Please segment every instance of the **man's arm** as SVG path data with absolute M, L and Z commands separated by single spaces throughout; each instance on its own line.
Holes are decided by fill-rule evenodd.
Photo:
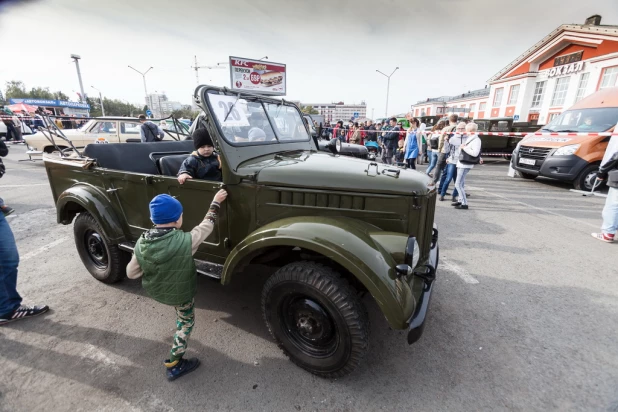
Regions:
M 144 130 L 144 128 L 143 123 L 140 127 L 140 136 L 141 142 L 145 143 L 147 141 L 146 138 Z
M 165 135 L 165 134 L 161 127 L 157 126 L 158 134 L 160 139 L 163 139 Z
M 609 172 L 610 171 L 616 168 L 618 168 L 618 152 L 616 152 L 607 162 L 600 167 L 598 173 L 597 172 L 597 177 L 602 180 L 606 179 Z

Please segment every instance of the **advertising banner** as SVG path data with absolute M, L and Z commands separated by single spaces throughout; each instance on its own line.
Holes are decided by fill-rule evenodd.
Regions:
M 230 56 L 230 70 L 231 88 L 235 90 L 239 90 L 268 95 L 278 95 L 282 96 L 286 95 L 286 65 L 284 64 L 262 61 Z

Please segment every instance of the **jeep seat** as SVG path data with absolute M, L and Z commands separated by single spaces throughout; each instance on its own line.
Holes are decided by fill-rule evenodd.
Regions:
M 121 143 L 99 144 L 90 144 L 86 146 L 83 152 L 84 156 L 95 159 L 99 167 L 130 172 L 157 175 L 159 173 L 155 164 L 150 158 L 150 153 L 157 152 L 185 152 L 189 153 L 194 150 L 193 141 L 172 141 L 164 142 L 140 143 Z
M 159 159 L 159 168 L 162 175 L 169 176 L 177 176 L 179 170 L 182 164 L 189 154 L 179 154 L 177 155 L 173 155 L 165 156 Z

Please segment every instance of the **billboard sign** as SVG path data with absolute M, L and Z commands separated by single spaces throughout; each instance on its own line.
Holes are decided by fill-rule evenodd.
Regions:
M 278 95 L 282 96 L 286 95 L 286 65 L 284 64 L 262 61 L 230 56 L 230 72 L 231 88 L 234 90 L 246 91 L 259 94 L 272 95 Z

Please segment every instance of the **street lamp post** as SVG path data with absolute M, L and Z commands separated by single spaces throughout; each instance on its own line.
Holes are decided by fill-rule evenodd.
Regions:
M 94 87 L 94 86 L 90 86 L 99 93 L 101 108 L 102 112 L 102 116 L 105 116 L 104 104 L 103 103 L 102 95 L 101 91 Z
M 86 96 L 84 91 L 83 86 L 80 69 L 79 64 L 79 59 L 81 59 L 80 55 L 72 54 L 71 57 L 74 61 L 76 66 L 79 83 L 80 87 L 81 95 L 81 101 L 86 104 Z
M 145 94 L 145 102 L 148 106 L 148 100 L 149 102 L 146 82 L 146 74 L 153 68 L 152 66 L 147 70 L 143 73 L 132 67 L 133 66 L 128 65 L 128 67 L 140 74 L 143 78 L 143 82 Z M 149 108 L 150 110 L 152 107 L 152 101 L 150 101 Z
M 388 117 L 388 104 L 389 98 L 390 80 L 391 76 L 400 68 L 398 67 L 396 67 L 390 75 L 386 75 L 386 74 L 378 70 L 375 71 L 388 78 L 387 85 L 386 105 L 385 113 L 385 117 Z

